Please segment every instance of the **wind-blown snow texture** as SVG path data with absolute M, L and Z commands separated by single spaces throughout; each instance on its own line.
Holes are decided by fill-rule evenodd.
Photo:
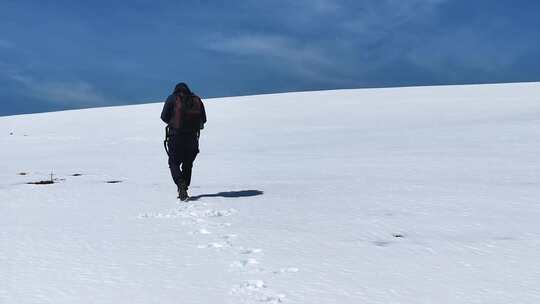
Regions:
M 540 303 L 540 83 L 521 84 L 330 91 L 227 98 L 206 101 L 209 122 L 201 137 L 201 152 L 195 166 L 191 193 L 195 199 L 187 203 L 177 203 L 162 144 L 163 126 L 159 120 L 161 104 L 93 109 L 0 118 L 0 303 L 444 303 Z M 52 185 L 25 184 L 50 178 L 51 170 L 58 182 Z

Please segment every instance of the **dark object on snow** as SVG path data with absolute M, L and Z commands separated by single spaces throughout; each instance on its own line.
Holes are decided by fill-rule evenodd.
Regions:
M 27 173 L 25 172 L 21 172 L 17 174 L 23 176 L 27 175 Z
M 82 174 L 78 173 L 74 173 L 76 174 L 72 174 L 72 176 L 77 177 L 82 176 Z
M 54 184 L 56 180 L 57 182 L 58 180 L 62 181 L 66 179 L 60 179 L 54 178 L 54 176 L 53 172 L 51 172 L 50 177 L 50 179 L 46 180 L 44 180 L 36 182 L 30 182 L 26 184 L 43 185 L 45 185 Z
M 187 190 L 191 182 L 192 169 L 194 160 L 199 152 L 199 140 L 200 132 L 207 120 L 204 105 L 201 99 L 191 91 L 186 83 L 180 83 L 175 86 L 174 92 L 166 99 L 161 115 L 162 121 L 166 123 L 164 146 L 166 152 L 168 156 L 168 162 L 172 178 L 178 189 L 179 194 L 179 198 L 187 198 Z
M 393 234 L 393 237 L 398 238 L 404 238 L 404 235 L 403 234 L 399 234 L 395 233 L 397 234 Z
M 124 182 L 120 180 L 109 180 L 111 181 L 106 181 L 106 183 L 110 184 L 114 184 Z
M 11 132 L 10 131 L 9 135 L 13 135 L 15 133 Z
M 53 181 L 55 180 L 45 180 L 43 181 L 33 182 L 29 182 L 26 184 L 41 185 L 47 185 L 56 183 Z

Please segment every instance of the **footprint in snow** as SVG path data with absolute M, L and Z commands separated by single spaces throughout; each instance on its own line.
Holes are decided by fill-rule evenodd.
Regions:
M 202 249 L 205 248 L 223 248 L 230 247 L 232 246 L 228 243 L 213 242 L 206 245 L 198 245 L 197 247 Z
M 299 269 L 295 267 L 289 267 L 287 268 L 282 268 L 276 271 L 273 271 L 274 274 L 278 274 L 291 273 L 295 273 L 299 271 Z
M 240 254 L 250 254 L 261 253 L 262 251 L 262 249 L 258 249 L 258 248 L 256 249 L 242 249 L 240 252 Z
M 286 296 L 283 294 L 279 294 L 270 289 L 262 280 L 251 280 L 243 283 L 239 285 L 233 286 L 230 292 L 231 295 L 241 298 L 243 302 L 251 302 L 253 301 L 267 303 L 283 303 Z
M 203 212 L 203 216 L 208 217 L 226 217 L 236 213 L 236 210 L 234 209 L 221 210 L 209 209 L 210 210 L 206 210 Z
M 229 227 L 233 224 L 226 222 L 224 223 L 219 223 L 214 225 L 217 227 L 223 228 L 225 227 Z
M 204 228 L 200 229 L 196 230 L 198 231 L 193 231 L 189 233 L 191 234 L 201 234 L 205 235 L 210 234 L 212 233 L 208 230 Z
M 254 265 L 258 265 L 259 263 L 257 259 L 253 258 L 249 258 L 247 259 L 233 262 L 230 266 L 234 268 L 243 268 L 248 267 Z

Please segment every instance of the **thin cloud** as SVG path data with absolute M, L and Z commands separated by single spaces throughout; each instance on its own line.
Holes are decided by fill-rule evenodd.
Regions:
M 205 48 L 214 51 L 235 56 L 249 57 L 251 59 L 258 59 L 262 61 L 266 60 L 272 68 L 281 69 L 285 69 L 289 72 L 295 73 L 299 76 L 306 77 L 313 80 L 334 82 L 338 79 L 332 79 L 325 71 L 332 68 L 332 62 L 328 60 L 329 56 L 320 48 L 313 46 L 305 45 L 289 37 L 273 35 L 257 35 L 253 34 L 224 38 L 218 38 L 206 44 Z
M 245 35 L 235 37 L 219 39 L 213 42 L 208 45 L 209 49 L 222 52 L 241 55 L 253 55 L 269 57 L 274 57 L 284 59 L 297 59 L 302 58 L 306 61 L 317 64 L 326 64 L 327 60 L 320 50 L 306 46 L 301 46 L 291 39 L 282 36 L 270 35 Z
M 46 82 L 38 81 L 29 76 L 21 75 L 12 75 L 10 78 L 15 81 L 24 86 L 26 93 L 32 97 L 38 99 L 52 102 L 57 104 L 75 106 L 105 105 L 114 101 L 99 93 L 91 84 L 82 81 L 74 82 Z
M 373 39 L 380 38 L 390 31 L 398 28 L 410 22 L 417 20 L 425 22 L 429 20 L 435 10 L 447 0 L 419 0 L 397 1 L 386 0 L 386 1 L 362 3 L 354 13 L 342 21 L 339 26 L 342 29 L 353 33 L 362 35 L 363 38 Z
M 368 72 L 395 61 L 403 56 L 411 44 L 407 38 L 396 34 L 403 31 L 404 27 L 420 24 L 429 24 L 442 4 L 448 0 L 421 0 L 399 1 L 394 0 L 366 1 L 350 5 L 343 1 L 321 0 L 311 1 L 303 0 L 290 3 L 283 3 L 282 10 L 288 19 L 298 20 L 304 18 L 309 21 L 310 27 L 317 18 L 322 22 L 334 19 L 335 23 L 328 23 L 328 32 L 334 33 L 331 37 L 324 32 L 315 39 L 307 39 L 302 35 L 303 31 L 296 27 L 290 29 L 290 33 L 278 32 L 274 34 L 246 33 L 242 35 L 224 35 L 206 44 L 207 49 L 226 54 L 243 57 L 258 64 L 269 63 L 271 69 L 280 69 L 296 76 L 329 86 L 349 86 L 362 83 L 364 78 L 369 78 Z M 390 51 L 399 49 L 401 52 Z

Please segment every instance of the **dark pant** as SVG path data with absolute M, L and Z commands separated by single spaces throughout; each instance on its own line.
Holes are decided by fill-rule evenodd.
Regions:
M 198 138 L 197 134 L 189 133 L 178 133 L 170 136 L 168 143 L 169 154 L 169 158 L 168 162 L 172 177 L 176 185 L 180 185 L 181 181 L 183 181 L 187 187 L 191 182 L 192 169 L 193 163 L 199 151 L 198 146 Z

